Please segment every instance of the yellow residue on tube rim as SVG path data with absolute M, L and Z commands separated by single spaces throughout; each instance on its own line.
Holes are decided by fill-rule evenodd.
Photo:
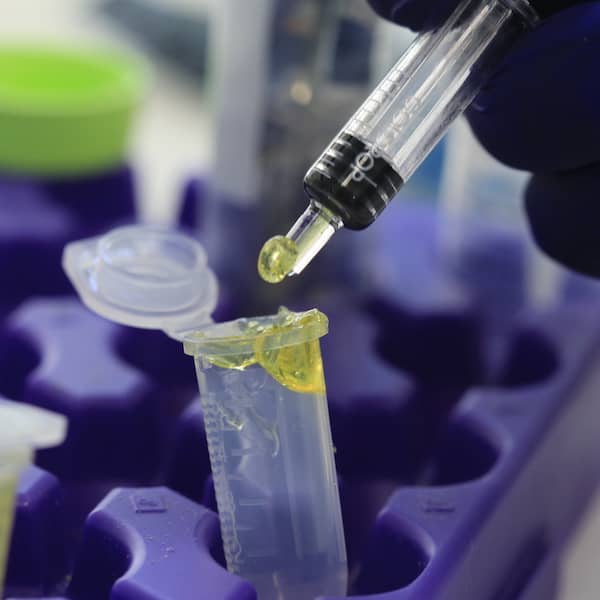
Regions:
M 269 319 L 248 320 L 243 334 L 238 336 L 207 340 L 203 348 L 198 354 L 211 364 L 222 368 L 242 370 L 257 363 L 282 385 L 291 390 L 302 393 L 325 393 L 325 386 L 319 339 L 327 330 L 327 317 L 317 310 L 313 310 L 302 313 L 294 313 L 282 307 L 276 316 Z

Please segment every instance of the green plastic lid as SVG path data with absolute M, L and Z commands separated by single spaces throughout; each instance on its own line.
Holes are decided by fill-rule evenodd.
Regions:
M 113 52 L 75 48 L 0 46 L 0 171 L 38 175 L 67 175 L 98 171 L 123 161 L 131 119 L 144 91 L 146 80 L 146 69 L 135 60 Z

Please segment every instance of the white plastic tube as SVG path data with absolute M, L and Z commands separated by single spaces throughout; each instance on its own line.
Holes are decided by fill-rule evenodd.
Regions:
M 66 421 L 63 417 L 32 406 L 8 401 L 0 398 L 0 597 L 2 592 L 9 545 L 14 517 L 15 495 L 19 474 L 31 461 L 34 449 L 59 445 L 65 437 Z

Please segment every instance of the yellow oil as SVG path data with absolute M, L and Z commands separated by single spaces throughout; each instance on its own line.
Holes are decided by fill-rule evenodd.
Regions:
M 291 390 L 302 393 L 325 393 L 325 386 L 320 346 L 318 338 L 296 343 L 290 343 L 274 349 L 273 337 L 284 335 L 297 328 L 300 333 L 303 327 L 312 325 L 316 319 L 326 318 L 315 310 L 300 316 L 282 307 L 274 322 L 266 326 L 249 326 L 244 337 L 232 342 L 224 339 L 223 343 L 227 350 L 227 354 L 203 355 L 210 364 L 224 368 L 241 370 L 258 362 L 278 383 Z M 236 352 L 236 344 L 241 348 L 248 339 L 253 339 L 253 352 Z
M 230 369 L 243 370 L 249 366 L 256 363 L 257 360 L 254 352 L 247 349 L 247 339 L 260 335 L 263 332 L 263 328 L 258 321 L 249 321 L 245 331 L 245 335 L 234 340 L 220 341 L 216 340 L 212 345 L 219 351 L 226 349 L 226 353 L 222 353 L 212 355 L 208 353 L 203 356 L 209 363 L 222 368 Z
M 292 271 L 298 256 L 298 248 L 295 242 L 288 238 L 280 235 L 269 239 L 264 245 L 260 253 L 258 261 L 258 271 L 262 279 L 269 283 L 278 283 L 284 280 L 287 275 Z
M 325 393 L 325 387 L 319 340 L 312 340 L 301 344 L 261 352 L 257 350 L 257 359 L 259 363 L 274 379 L 287 388 L 300 393 Z
M 16 482 L 13 477 L 2 477 L 0 474 L 0 597 L 3 588 L 8 549 L 14 516 L 13 513 Z
M 235 354 L 228 355 L 208 355 L 204 357 L 209 363 L 222 368 L 230 369 L 243 370 L 249 366 L 257 362 L 256 357 L 252 354 L 245 353 Z

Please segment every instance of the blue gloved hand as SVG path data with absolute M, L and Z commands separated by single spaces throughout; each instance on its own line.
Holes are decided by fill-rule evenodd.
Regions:
M 526 210 L 533 235 L 540 247 L 549 255 L 572 269 L 600 278 L 600 1 L 578 3 L 567 0 L 540 0 L 538 4 L 549 12 L 535 30 L 525 35 L 480 93 L 466 114 L 474 133 L 489 152 L 507 165 L 533 172 L 525 197 Z M 447 17 L 458 2 L 454 0 L 368 0 L 379 14 L 395 22 L 419 30 L 433 27 Z

